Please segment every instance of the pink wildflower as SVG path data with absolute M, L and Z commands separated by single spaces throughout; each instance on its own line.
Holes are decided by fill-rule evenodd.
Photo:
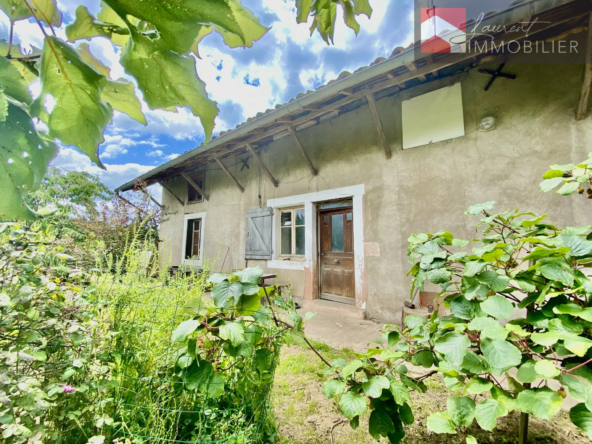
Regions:
M 64 393 L 71 393 L 75 392 L 75 388 L 74 388 L 70 385 L 64 385 L 61 387 L 64 391 Z

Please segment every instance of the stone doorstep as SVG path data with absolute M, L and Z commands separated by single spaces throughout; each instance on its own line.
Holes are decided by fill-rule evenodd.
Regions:
M 302 308 L 307 311 L 333 314 L 347 318 L 365 320 L 366 318 L 366 310 L 358 308 L 352 305 L 318 299 L 313 300 L 303 299 L 302 302 Z

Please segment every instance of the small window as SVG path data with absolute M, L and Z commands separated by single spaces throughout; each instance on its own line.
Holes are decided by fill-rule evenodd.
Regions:
M 201 256 L 200 248 L 201 238 L 201 230 L 202 228 L 201 219 L 187 219 L 186 236 L 185 255 L 185 259 L 199 261 Z
M 193 185 L 187 182 L 187 189 L 188 203 L 196 203 L 203 202 L 203 195 L 196 190 Z M 205 177 L 205 173 L 201 172 L 203 173 L 193 174 L 189 176 L 196 185 L 204 192 Z
M 280 215 L 280 256 L 305 256 L 305 212 L 304 208 L 291 209 L 281 210 Z

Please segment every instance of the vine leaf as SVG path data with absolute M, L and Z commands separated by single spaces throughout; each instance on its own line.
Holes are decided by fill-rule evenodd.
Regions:
M 456 434 L 456 428 L 454 423 L 447 412 L 438 412 L 427 417 L 427 429 L 435 433 L 442 434 Z
M 112 108 L 125 114 L 142 124 L 147 126 L 147 122 L 144 114 L 141 108 L 141 104 L 135 93 L 135 88 L 132 83 L 124 79 L 119 79 L 116 81 L 108 81 L 102 91 L 102 98 L 110 104 Z
M 376 375 L 371 377 L 368 381 L 362 384 L 363 391 L 370 397 L 375 398 L 380 398 L 383 389 L 388 389 L 390 384 L 388 379 L 384 376 Z
M 406 386 L 401 382 L 394 380 L 390 380 L 390 390 L 397 404 L 402 406 L 408 401 L 410 400 L 409 392 Z
M 563 398 L 556 392 L 544 386 L 543 388 L 523 391 L 519 393 L 517 398 L 520 409 L 524 412 L 532 414 L 537 418 L 549 420 L 560 410 Z
M 475 414 L 475 403 L 470 397 L 450 397 L 447 401 L 447 407 L 450 418 L 457 426 L 468 427 L 472 425 Z
M 172 341 L 177 342 L 181 342 L 185 340 L 187 336 L 188 336 L 194 332 L 200 324 L 199 321 L 191 319 L 193 320 L 188 320 L 181 323 L 178 326 L 172 333 Z
M 242 324 L 238 322 L 225 322 L 220 328 L 219 333 L 220 337 L 229 341 L 235 347 L 245 340 L 244 333 L 244 328 Z
M 55 0 L 27 0 L 28 3 L 35 12 L 39 20 L 46 22 L 49 25 L 61 26 L 62 22 L 62 16 L 56 5 Z M 0 7 L 7 15 L 11 21 L 15 21 L 27 19 L 32 16 L 31 12 L 23 0 L 0 0 Z
M 571 420 L 576 426 L 585 431 L 588 435 L 591 440 L 592 438 L 592 412 L 589 411 L 584 403 L 580 403 L 572 408 L 569 415 Z
M 41 94 L 37 101 L 42 104 L 47 95 L 51 95 L 56 101 L 55 105 L 49 114 L 47 122 L 52 136 L 59 138 L 65 145 L 74 145 L 90 157 L 98 166 L 103 167 L 98 156 L 98 146 L 104 141 L 103 132 L 112 115 L 112 108 L 101 100 L 101 87 L 105 81 L 105 77 L 86 64 L 78 52 L 57 38 L 46 36 L 41 63 L 42 78 Z
M 350 420 L 357 416 L 363 415 L 366 410 L 366 399 L 363 395 L 355 394 L 350 390 L 343 395 L 340 400 L 339 405 L 340 409 L 344 415 Z
M 494 399 L 488 399 L 476 406 L 475 414 L 475 418 L 480 427 L 487 431 L 491 431 L 497 426 L 497 418 L 508 415 L 507 409 L 503 403 L 501 403 Z
M 8 113 L 4 121 L 0 121 L 0 179 L 0 187 L 2 194 L 0 201 L 0 220 L 32 220 L 36 218 L 35 214 L 24 204 L 24 199 L 27 193 L 37 190 L 47 170 L 49 164 L 58 151 L 54 143 L 44 140 L 36 130 L 28 113 L 24 106 L 7 98 L 7 109 Z
M 76 49 L 79 53 L 81 57 L 87 64 L 95 69 L 107 78 L 110 76 L 110 68 L 106 66 L 99 60 L 94 56 L 90 50 L 89 44 L 85 43 L 80 43 Z
M 107 12 L 108 6 L 103 6 L 102 12 L 105 11 L 102 15 L 108 17 L 117 21 L 119 23 L 114 23 L 98 20 L 90 14 L 86 7 L 80 5 L 76 10 L 76 17 L 75 21 L 66 27 L 66 35 L 69 41 L 75 41 L 81 39 L 89 39 L 97 36 L 101 36 L 109 38 L 115 44 L 123 47 L 129 38 L 129 30 L 124 22 L 115 14 Z
M 481 349 L 483 356 L 489 364 L 495 374 L 500 374 L 504 371 L 512 367 L 519 365 L 521 361 L 522 355 L 519 349 L 512 344 L 506 341 L 498 339 L 485 339 L 481 345 Z
M 471 343 L 468 337 L 458 332 L 450 332 L 435 341 L 435 350 L 445 355 L 447 361 L 451 364 L 456 366 L 461 365 L 468 348 Z
M 369 420 L 369 432 L 371 436 L 379 441 L 381 436 L 385 437 L 396 432 L 393 422 L 387 413 L 382 409 L 372 410 Z
M 0 85 L 0 122 L 5 122 L 8 115 L 8 100 L 3 88 Z
M 32 100 L 31 95 L 27 87 L 28 83 L 27 81 L 19 71 L 16 66 L 12 64 L 9 60 L 4 57 L 0 57 L 0 85 L 4 90 L 5 95 L 11 97 L 16 100 L 26 104 L 30 104 Z
M 482 310 L 486 313 L 495 318 L 502 319 L 507 319 L 512 315 L 514 308 L 513 304 L 504 297 L 495 295 L 488 298 L 480 304 Z
M 324 382 L 322 389 L 323 394 L 330 399 L 334 398 L 336 395 L 341 394 L 345 391 L 346 387 L 346 383 L 335 379 Z

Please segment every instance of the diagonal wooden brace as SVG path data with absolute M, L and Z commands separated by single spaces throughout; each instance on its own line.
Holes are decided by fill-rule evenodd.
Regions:
M 313 165 L 308 155 L 302 146 L 293 127 L 291 126 L 287 126 L 287 128 L 294 140 L 296 145 L 304 158 L 313 176 L 315 176 L 319 173 Z
M 250 144 L 247 144 L 246 146 L 250 153 L 254 156 L 269 179 L 273 184 L 276 187 L 278 187 L 278 183 L 260 157 Z
M 179 174 L 203 197 L 205 201 L 208 201 L 208 198 L 204 192 L 186 173 L 182 172 Z
M 231 179 L 240 191 L 244 193 L 244 189 L 232 174 L 224 165 L 219 158 L 215 157 L 214 158 L 215 162 L 216 161 L 223 171 L 227 172 L 226 173 Z

